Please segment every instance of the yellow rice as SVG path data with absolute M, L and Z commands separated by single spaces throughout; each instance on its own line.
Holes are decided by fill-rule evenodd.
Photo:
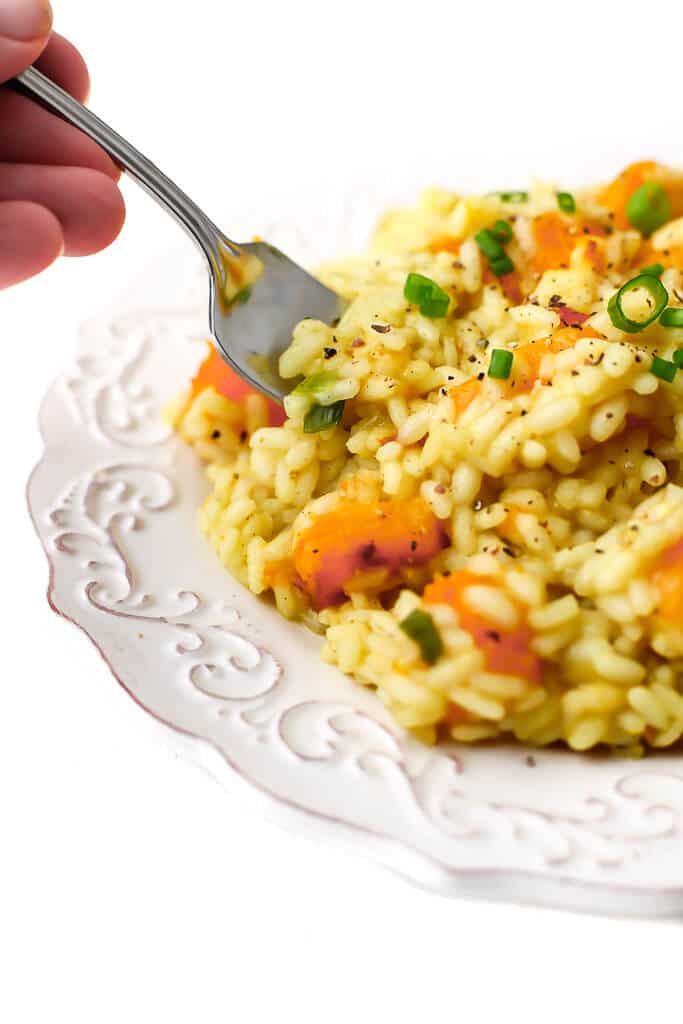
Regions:
M 372 687 L 400 724 L 428 743 L 447 736 L 464 743 L 506 736 L 534 746 L 562 741 L 578 751 L 604 744 L 630 753 L 671 745 L 683 734 L 683 624 L 662 619 L 652 570 L 665 551 L 683 538 L 683 370 L 670 384 L 650 372 L 653 355 L 669 360 L 683 342 L 683 331 L 654 324 L 637 334 L 627 334 L 613 325 L 606 304 L 617 288 L 637 272 L 632 268 L 643 239 L 635 229 L 613 230 L 604 241 L 606 265 L 596 270 L 579 238 L 568 266 L 546 269 L 522 303 L 513 304 L 495 280 L 483 282 L 485 261 L 473 234 L 501 218 L 511 222 L 513 237 L 506 249 L 517 266 L 533 258 L 533 219 L 558 208 L 555 188 L 535 183 L 526 202 L 509 203 L 496 196 L 465 197 L 439 190 L 426 192 L 417 207 L 384 215 L 367 253 L 320 269 L 319 277 L 350 300 L 341 322 L 334 326 L 302 320 L 281 360 L 281 373 L 294 381 L 328 370 L 335 375 L 323 404 L 346 400 L 346 425 L 307 435 L 302 425 L 311 400 L 295 392 L 286 403 L 288 418 L 282 427 L 268 427 L 265 399 L 253 393 L 244 408 L 209 387 L 178 402 L 173 417 L 179 434 L 206 462 L 211 491 L 201 511 L 201 527 L 226 568 L 256 594 L 269 595 L 282 615 L 303 621 L 326 637 L 321 656 L 364 685 Z M 343 487 L 361 501 L 423 499 L 447 532 L 448 544 L 429 564 L 405 573 L 388 598 L 369 583 L 353 590 L 343 602 L 316 612 L 297 579 L 272 569 L 290 561 L 301 531 L 340 502 Z M 491 669 L 452 606 L 423 604 L 422 589 L 436 575 L 466 569 L 484 579 L 470 591 L 473 608 L 504 629 L 521 613 L 533 634 L 531 648 L 544 665 L 541 682 Z M 511 350 L 559 330 L 564 307 L 584 313 L 598 337 L 581 337 L 572 348 L 544 355 L 535 387 L 510 398 L 490 379 L 462 415 L 455 414 L 450 388 L 487 372 L 491 349 Z M 436 282 L 452 299 L 447 317 L 429 318 L 403 296 L 409 272 L 418 272 Z M 430 665 L 400 624 L 415 607 L 428 610 L 444 644 L 442 656 Z M 658 229 L 648 243 L 661 253 L 683 242 L 683 218 Z M 672 305 L 683 305 L 683 274 L 671 265 L 661 275 Z M 581 215 L 606 218 L 594 188 L 574 193 Z M 503 535 L 510 505 L 518 510 L 514 545 Z M 439 248 L 443 237 L 458 240 L 459 251 Z M 447 713 L 454 705 L 463 713 L 454 721 Z

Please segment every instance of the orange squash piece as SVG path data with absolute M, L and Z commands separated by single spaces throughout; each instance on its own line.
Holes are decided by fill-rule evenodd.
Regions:
M 534 268 L 540 275 L 547 270 L 568 267 L 572 251 L 579 239 L 574 225 L 558 212 L 547 212 L 533 219 L 532 227 L 535 246 L 533 261 Z
M 443 252 L 447 252 L 458 255 L 463 241 L 459 238 L 451 236 L 441 236 L 432 241 L 428 246 L 428 251 L 435 253 Z
M 598 194 L 598 202 L 612 213 L 614 226 L 622 230 L 631 227 L 626 212 L 627 203 L 632 194 L 646 182 L 653 181 L 660 183 L 665 189 L 672 205 L 672 217 L 683 216 L 683 178 L 657 162 L 649 160 L 634 163 L 625 168 L 614 180 Z
M 228 366 L 212 345 L 208 354 L 192 381 L 191 392 L 193 399 L 207 388 L 212 387 L 221 395 L 238 403 L 243 402 L 248 395 L 261 394 Z M 286 416 L 283 408 L 270 399 L 267 400 L 269 426 L 280 426 L 284 423 Z
M 317 610 L 339 604 L 347 598 L 347 588 L 358 574 L 383 568 L 387 570 L 385 582 L 387 587 L 393 585 L 401 567 L 422 565 L 433 557 L 449 542 L 443 524 L 434 516 L 426 502 L 420 496 L 403 501 L 384 500 L 369 503 L 350 498 L 342 498 L 331 512 L 318 517 L 299 537 L 294 551 L 294 563 L 297 574 Z
M 585 256 L 590 265 L 598 272 L 603 273 L 606 267 L 606 261 L 602 240 L 608 234 L 608 229 L 597 221 L 584 218 L 574 217 L 570 218 L 552 210 L 533 219 L 532 228 L 535 245 L 533 268 L 539 275 L 548 270 L 568 268 L 573 250 L 580 243 L 585 243 Z
M 555 354 L 573 347 L 580 338 L 599 338 L 598 334 L 590 328 L 580 328 L 564 327 L 556 330 L 550 337 L 522 345 L 514 350 L 513 378 L 509 385 L 509 394 L 512 395 L 529 392 L 539 378 L 540 369 L 544 356 L 548 354 Z
M 472 377 L 460 384 L 452 388 L 449 393 L 455 410 L 456 419 L 460 417 L 481 392 L 481 383 L 476 377 Z
M 530 644 L 533 635 L 529 626 L 524 622 L 510 630 L 503 630 L 496 624 L 470 610 L 464 598 L 465 589 L 474 585 L 485 585 L 494 587 L 498 585 L 495 578 L 477 575 L 464 569 L 436 579 L 424 589 L 423 600 L 428 604 L 447 604 L 457 612 L 460 626 L 471 635 L 476 645 L 485 656 L 485 668 L 491 672 L 512 675 L 526 679 L 535 684 L 541 683 L 541 661 L 531 649 Z
M 658 612 L 661 617 L 670 622 L 675 623 L 683 628 L 683 538 L 675 544 L 663 552 L 652 575 L 652 582 L 659 594 Z

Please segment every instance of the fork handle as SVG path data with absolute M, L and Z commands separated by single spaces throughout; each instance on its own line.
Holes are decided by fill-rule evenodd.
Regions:
M 180 223 L 204 253 L 210 265 L 218 274 L 220 279 L 224 279 L 224 264 L 223 257 L 226 248 L 236 257 L 240 256 L 239 247 L 224 235 L 193 201 L 169 178 L 145 156 L 87 108 L 35 68 L 31 66 L 15 78 L 12 83 L 18 91 L 30 97 L 51 112 L 66 120 L 92 139 L 153 198 Z

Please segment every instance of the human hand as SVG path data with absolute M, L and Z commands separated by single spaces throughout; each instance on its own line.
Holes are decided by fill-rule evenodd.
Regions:
M 107 155 L 82 133 L 6 86 L 0 87 L 0 288 L 6 287 L 39 273 L 61 255 L 86 256 L 107 247 L 117 236 L 125 218 L 124 202 L 116 184 L 120 172 Z M 6 82 L 32 63 L 81 102 L 86 98 L 89 87 L 88 69 L 79 53 L 66 39 L 51 31 L 52 15 L 49 0 L 0 0 L 0 82 Z

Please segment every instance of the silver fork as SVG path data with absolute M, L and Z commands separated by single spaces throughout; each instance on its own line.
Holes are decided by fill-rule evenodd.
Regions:
M 218 351 L 234 370 L 262 392 L 281 402 L 293 385 L 280 377 L 277 367 L 278 356 L 289 344 L 294 326 L 307 316 L 332 324 L 341 316 L 345 304 L 341 297 L 323 285 L 276 248 L 263 241 L 237 244 L 226 236 L 187 195 L 141 153 L 94 114 L 32 66 L 14 79 L 14 87 L 81 130 L 103 148 L 119 167 L 123 169 L 181 224 L 205 255 L 209 270 L 209 328 Z

